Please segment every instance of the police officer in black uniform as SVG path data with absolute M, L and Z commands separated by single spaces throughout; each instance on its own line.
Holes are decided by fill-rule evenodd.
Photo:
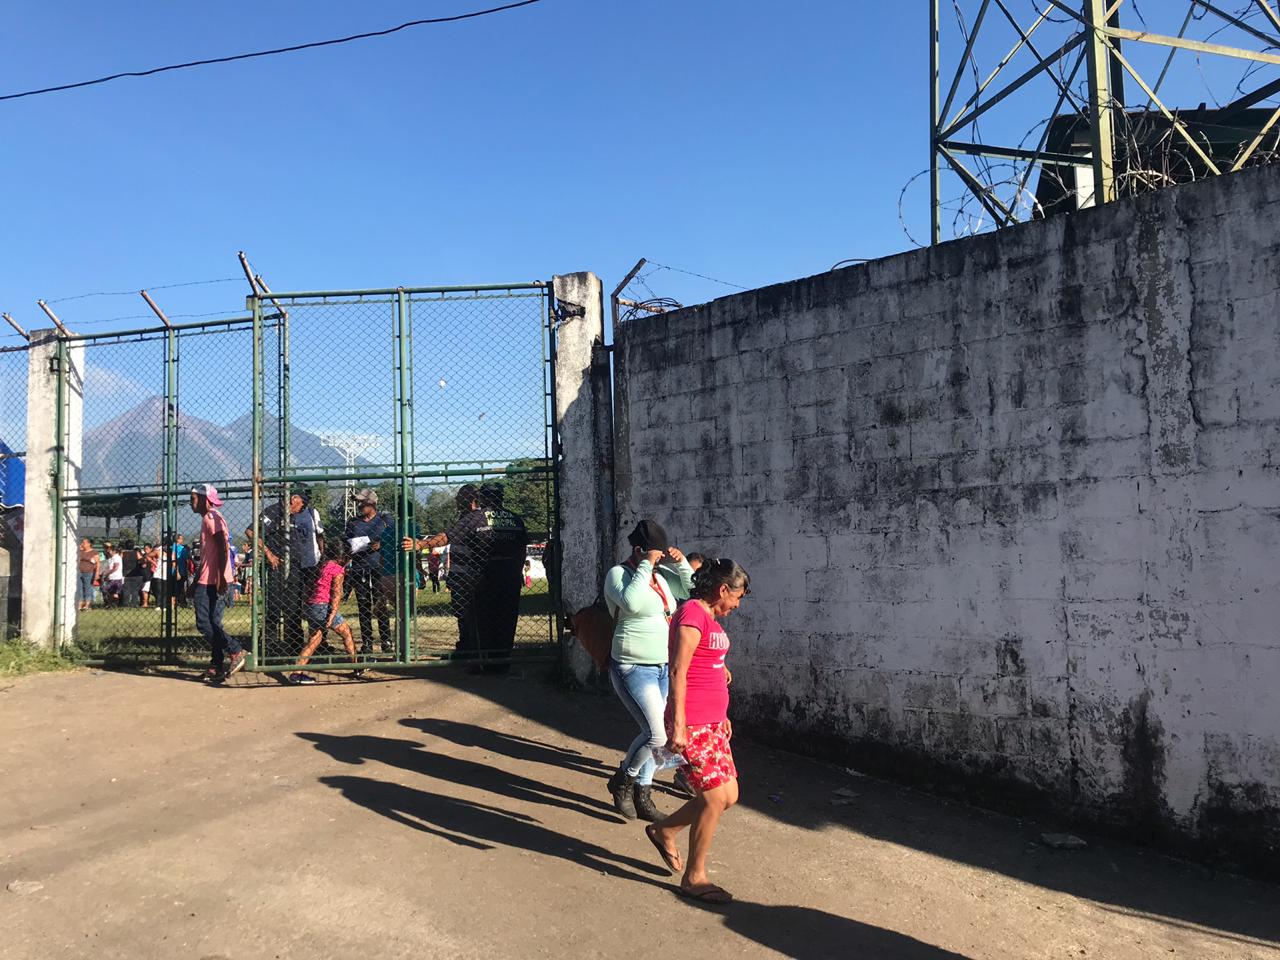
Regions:
M 479 490 L 474 484 L 465 484 L 457 491 L 456 498 L 459 516 L 447 531 L 424 539 L 405 537 L 402 541 L 403 550 L 433 549 L 449 545 L 450 561 L 449 585 L 451 608 L 458 624 L 458 638 L 454 656 L 459 659 L 475 659 L 480 649 L 479 616 L 479 598 L 483 566 L 482 561 L 484 549 L 480 533 L 488 526 L 484 511 L 479 509 Z
M 450 553 L 449 583 L 451 607 L 458 624 L 458 639 L 455 655 L 457 659 L 478 659 L 509 658 L 514 643 L 523 567 L 528 539 L 523 519 L 503 507 L 502 485 L 491 483 L 479 488 L 469 483 L 459 489 L 456 500 L 460 516 L 446 532 L 421 540 L 407 537 L 401 543 L 405 550 L 434 549 L 448 544 Z M 508 664 L 492 664 L 492 672 L 505 672 Z
M 518 621 L 520 596 L 523 583 L 523 565 L 527 554 L 528 536 L 523 518 L 504 507 L 504 490 L 500 483 L 485 483 L 479 490 L 479 506 L 486 519 L 486 526 L 480 535 L 485 548 L 482 564 L 479 616 L 480 648 L 488 659 L 505 660 L 511 656 Z M 488 668 L 494 672 L 506 672 L 510 663 L 497 663 Z

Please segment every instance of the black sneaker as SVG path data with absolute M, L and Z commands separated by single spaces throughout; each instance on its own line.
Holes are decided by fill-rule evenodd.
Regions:
M 317 684 L 316 678 L 306 673 L 296 672 L 288 676 L 289 682 L 296 685 L 302 685 Z

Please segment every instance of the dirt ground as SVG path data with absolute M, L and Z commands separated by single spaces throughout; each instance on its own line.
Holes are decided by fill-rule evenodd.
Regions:
M 413 678 L 289 687 L 242 674 L 227 688 L 206 688 L 185 674 L 137 675 L 84 671 L 0 682 L 0 958 L 326 958 L 719 956 L 941 960 L 945 958 L 1280 958 L 1280 890 L 1093 838 L 1085 851 L 1053 851 L 1036 842 L 1048 825 L 1013 820 L 735 740 L 744 801 L 725 817 L 713 851 L 714 877 L 739 898 L 729 907 L 703 908 L 680 899 L 638 826 L 613 816 L 603 784 L 632 730 L 614 702 L 591 694 L 568 695 L 538 676 L 472 677 L 448 669 Z

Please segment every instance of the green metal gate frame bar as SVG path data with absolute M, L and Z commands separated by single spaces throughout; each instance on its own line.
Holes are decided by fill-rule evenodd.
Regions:
M 553 284 L 545 280 L 519 283 L 272 292 L 251 295 L 245 299 L 253 321 L 253 475 L 250 486 L 255 542 L 258 538 L 264 486 L 280 486 L 337 479 L 347 475 L 347 467 L 312 468 L 296 473 L 289 468 L 288 436 L 290 428 L 289 314 L 286 304 L 329 304 L 385 297 L 394 309 L 394 426 L 397 463 L 378 465 L 358 471 L 362 480 L 393 480 L 397 482 L 397 522 L 407 519 L 414 479 L 475 480 L 519 474 L 547 477 L 551 488 L 549 543 L 553 544 L 556 573 L 547 577 L 552 612 L 549 622 L 551 654 L 486 658 L 485 663 L 558 661 L 565 628 L 559 588 L 559 469 L 560 449 L 554 391 L 556 346 Z M 544 466 L 531 468 L 489 467 L 493 461 L 434 461 L 418 464 L 413 456 L 412 297 L 435 294 L 449 300 L 527 298 L 541 293 L 544 394 Z M 278 430 L 278 471 L 268 477 L 263 466 L 265 403 L 263 332 L 266 319 L 278 319 L 280 328 L 277 376 Z M 247 668 L 256 672 L 275 673 L 298 669 L 294 663 L 263 664 L 262 627 L 266 604 L 262 550 L 253 549 L 252 631 Z M 396 616 L 396 658 L 366 660 L 362 665 L 375 669 L 402 669 L 446 665 L 452 662 L 448 656 L 413 657 L 410 616 Z M 397 569 L 399 610 L 411 610 L 412 594 L 408 556 L 400 550 Z M 310 659 L 306 671 L 352 670 L 351 660 L 335 656 L 330 663 L 322 656 Z

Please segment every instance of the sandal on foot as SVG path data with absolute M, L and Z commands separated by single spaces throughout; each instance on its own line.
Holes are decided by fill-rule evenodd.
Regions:
M 712 904 L 726 904 L 732 901 L 733 897 L 729 892 L 714 884 L 707 884 L 698 887 L 688 888 L 681 885 L 677 887 L 678 893 L 685 898 L 700 902 Z
M 663 846 L 661 841 L 656 835 L 654 825 L 649 825 L 644 828 L 646 836 L 658 851 L 666 867 L 672 875 L 681 874 L 683 867 L 678 851 L 674 852 L 669 851 Z

